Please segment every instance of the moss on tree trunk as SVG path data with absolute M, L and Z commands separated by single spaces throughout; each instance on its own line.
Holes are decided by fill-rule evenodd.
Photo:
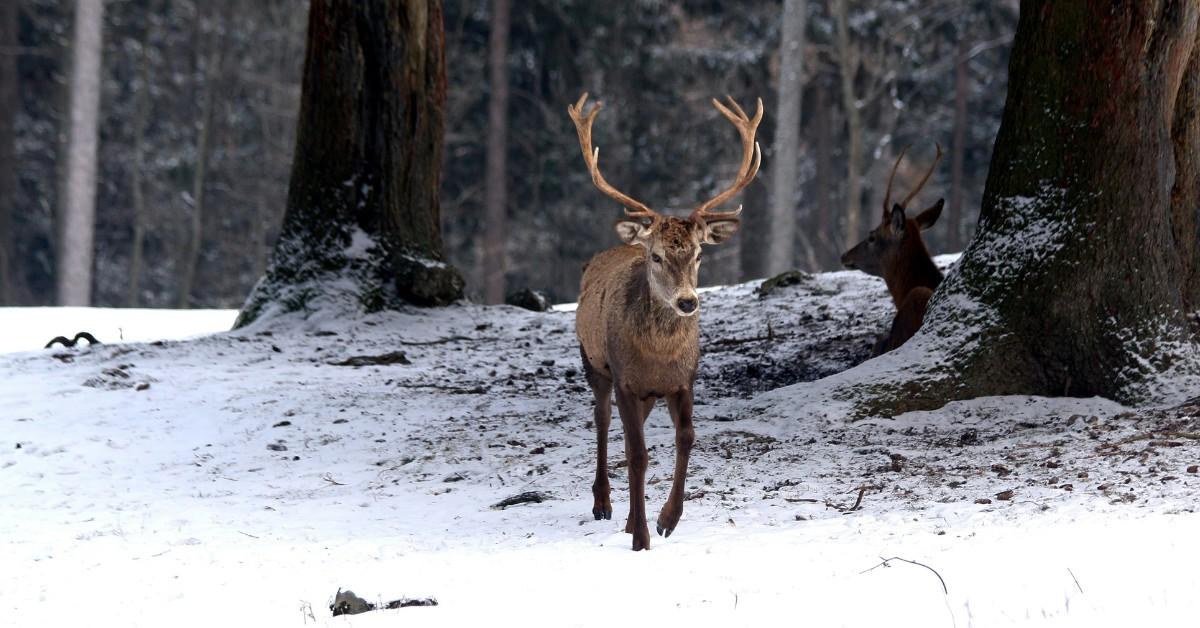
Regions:
M 312 310 L 330 301 L 375 310 L 410 303 L 441 306 L 462 297 L 463 278 L 443 261 L 439 198 L 446 95 L 446 77 L 441 0 L 313 0 L 310 7 L 308 38 L 295 152 L 283 226 L 268 270 L 243 307 L 236 326 L 248 324 L 267 311 Z

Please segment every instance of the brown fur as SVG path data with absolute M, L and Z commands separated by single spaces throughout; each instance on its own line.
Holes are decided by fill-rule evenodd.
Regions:
M 940 199 L 935 205 L 913 218 L 905 218 L 903 209 L 898 206 L 892 212 L 899 211 L 901 216 L 894 220 L 891 212 L 885 214 L 882 223 L 871 232 L 870 236 L 845 253 L 841 259 L 844 265 L 884 279 L 897 310 L 889 333 L 875 344 L 873 355 L 879 355 L 901 346 L 921 328 L 930 298 L 944 277 L 933 261 L 921 235 L 922 229 L 932 226 L 940 214 L 943 203 Z M 895 228 L 897 221 L 904 226 L 900 229 Z
M 649 549 L 649 536 L 645 514 L 644 483 L 648 460 L 644 437 L 644 422 L 658 399 L 665 398 L 676 430 L 676 459 L 671 492 L 656 522 L 659 533 L 669 537 L 682 515 L 684 482 L 695 432 L 692 423 L 692 388 L 699 360 L 699 313 L 684 317 L 672 304 L 679 295 L 694 295 L 700 244 L 710 240 L 710 227 L 701 221 L 661 218 L 636 235 L 631 235 L 636 226 L 618 225 L 618 232 L 626 233 L 635 244 L 622 245 L 597 254 L 585 267 L 575 325 L 587 376 L 595 397 L 595 425 L 597 432 L 597 465 L 593 491 L 593 514 L 598 520 L 612 517 L 607 465 L 607 440 L 611 417 L 611 399 L 614 391 L 621 417 L 630 477 L 630 509 L 625 531 L 633 535 L 633 550 Z

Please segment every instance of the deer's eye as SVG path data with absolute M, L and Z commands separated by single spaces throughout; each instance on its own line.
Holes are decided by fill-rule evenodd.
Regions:
M 876 236 L 874 234 L 870 234 L 868 238 L 868 243 L 873 244 L 874 244 L 876 240 Z
M 651 257 L 652 261 L 658 264 L 662 264 L 662 258 L 657 254 L 652 254 Z

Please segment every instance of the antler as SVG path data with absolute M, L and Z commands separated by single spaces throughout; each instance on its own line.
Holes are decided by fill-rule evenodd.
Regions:
M 892 187 L 893 182 L 896 171 L 909 147 L 907 146 L 902 149 L 890 173 L 883 203 L 883 216 L 886 219 L 890 210 L 890 203 Z
M 761 163 L 761 150 L 755 139 L 756 130 L 764 114 L 762 99 L 758 98 L 756 115 L 751 119 L 731 96 L 726 96 L 733 110 L 723 106 L 715 97 L 712 101 L 715 107 L 731 122 L 737 127 L 742 140 L 743 158 L 735 181 L 724 191 L 698 207 L 692 212 L 691 217 L 706 220 L 715 217 L 734 217 L 741 213 L 741 205 L 736 210 L 725 212 L 710 212 L 709 209 L 723 203 L 746 187 L 755 178 Z
M 942 148 L 938 142 L 936 145 L 936 156 L 929 169 L 917 185 L 900 203 L 901 206 L 907 208 L 908 203 L 917 195 L 924 186 L 934 171 L 943 154 Z
M 582 113 L 589 94 L 585 92 L 574 105 L 569 105 L 567 110 L 576 127 L 583 157 L 596 187 L 622 205 L 627 216 L 636 218 L 657 217 L 657 213 L 646 205 L 617 190 L 606 181 L 600 171 L 598 164 L 599 146 L 593 149 L 591 138 L 592 125 L 602 106 L 602 102 L 597 102 L 586 114 Z

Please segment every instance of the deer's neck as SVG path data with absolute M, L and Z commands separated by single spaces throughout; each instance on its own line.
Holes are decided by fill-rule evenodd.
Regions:
M 884 276 L 885 281 L 895 304 L 898 308 L 911 290 L 920 287 L 924 287 L 934 291 L 942 281 L 943 276 L 936 266 L 923 242 L 919 237 L 899 257 L 899 263 L 888 269 Z

